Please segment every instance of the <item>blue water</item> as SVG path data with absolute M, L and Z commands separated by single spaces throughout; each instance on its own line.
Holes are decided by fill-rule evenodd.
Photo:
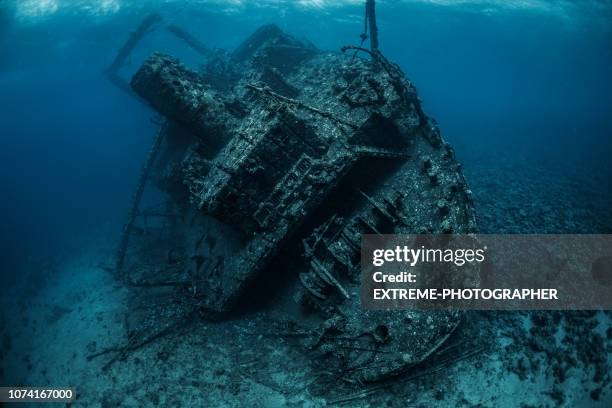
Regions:
M 612 122 L 612 3 L 601 1 L 410 1 L 378 2 L 381 49 L 390 59 L 399 63 L 418 88 L 427 113 L 437 119 L 445 138 L 455 147 L 475 195 L 482 229 L 487 232 L 611 232 L 612 226 L 607 205 L 611 203 L 610 163 Z M 3 190 L 0 206 L 0 237 L 4 255 L 0 261 L 5 278 L 15 274 L 28 258 L 70 253 L 101 237 L 118 235 L 142 163 L 155 130 L 152 111 L 109 83 L 101 73 L 123 42 L 149 10 L 159 11 L 165 21 L 183 26 L 209 46 L 231 49 L 261 24 L 273 22 L 298 37 L 307 38 L 320 48 L 337 50 L 343 44 L 356 43 L 363 24 L 361 1 L 156 1 L 132 2 L 120 0 L 69 1 L 65 0 L 0 0 L 0 180 Z M 147 37 L 136 51 L 123 75 L 127 78 L 151 51 L 162 50 L 178 56 L 196 69 L 199 57 L 161 28 Z M 526 220 L 502 218 L 535 201 L 535 209 L 564 202 L 563 209 L 546 213 L 541 220 L 527 211 Z M 569 227 L 562 220 L 573 216 Z

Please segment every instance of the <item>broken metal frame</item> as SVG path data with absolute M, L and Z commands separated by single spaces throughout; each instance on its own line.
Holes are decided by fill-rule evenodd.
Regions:
M 106 70 L 106 76 L 110 81 L 121 89 L 130 93 L 131 95 L 129 84 L 118 75 L 118 71 L 125 65 L 126 61 L 132 53 L 134 49 L 146 35 L 153 31 L 154 25 L 162 20 L 161 16 L 156 13 L 151 13 L 142 21 L 136 30 L 132 32 L 127 40 L 117 53 L 113 61 Z
M 180 27 L 174 24 L 170 24 L 166 28 L 169 32 L 186 43 L 189 47 L 203 56 L 209 58 L 214 56 L 215 52 L 206 46 L 199 40 L 195 37 Z
M 105 71 L 107 78 L 117 87 L 133 96 L 135 96 L 130 87 L 128 82 L 120 77 L 119 72 L 140 42 L 145 37 L 156 29 L 155 26 L 164 19 L 157 13 L 152 13 L 143 19 L 139 26 L 130 35 L 122 47 L 120 48 L 112 62 Z M 207 58 L 212 58 L 215 54 L 214 50 L 207 47 L 194 36 L 175 24 L 171 24 L 166 27 L 167 31 L 182 41 L 192 49 L 201 55 Z
M 159 151 L 168 129 L 168 122 L 163 122 L 160 126 L 140 175 L 138 183 L 132 200 L 132 204 L 128 213 L 127 220 L 122 230 L 120 241 L 116 256 L 115 272 L 118 277 L 129 283 L 131 277 L 124 270 L 124 264 L 130 238 L 134 228 L 137 217 L 144 215 L 140 210 L 140 205 L 151 170 L 156 160 Z M 162 17 L 156 13 L 152 13 L 144 18 L 136 30 L 132 32 L 124 44 L 117 53 L 114 59 L 105 72 L 108 79 L 119 88 L 132 96 L 136 96 L 131 89 L 129 83 L 120 77 L 119 70 L 125 65 L 126 61 L 143 38 L 155 30 L 155 25 L 162 21 Z M 186 43 L 191 48 L 203 56 L 209 58 L 214 56 L 214 52 L 207 47 L 195 37 L 176 25 L 172 24 L 166 27 L 169 32 Z
M 155 163 L 160 148 L 168 130 L 168 123 L 163 123 L 158 131 L 141 172 L 138 184 L 133 197 L 132 204 L 128 213 L 127 221 L 123 228 L 117 253 L 115 269 L 117 276 L 128 282 L 130 281 L 129 272 L 125 273 L 124 268 L 125 258 L 130 238 L 136 219 L 140 214 L 140 205 L 150 173 Z

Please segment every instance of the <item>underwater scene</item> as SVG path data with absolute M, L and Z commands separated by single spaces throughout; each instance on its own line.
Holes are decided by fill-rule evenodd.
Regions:
M 394 234 L 612 235 L 612 1 L 597 0 L 0 0 L 0 277 L 0 406 L 149 407 L 612 407 L 612 312 L 601 310 L 369 310 L 359 301 L 363 236 Z M 41 393 L 19 396 L 26 387 L 65 390 L 55 403 Z M 601 283 L 612 286 L 609 256 Z M 562 254 L 553 261 L 566 268 Z

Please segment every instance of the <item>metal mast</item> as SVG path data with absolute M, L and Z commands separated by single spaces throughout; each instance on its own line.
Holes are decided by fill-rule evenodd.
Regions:
M 366 0 L 366 34 L 368 25 L 369 25 L 370 37 L 370 41 L 371 51 L 376 52 L 379 46 L 378 37 L 378 30 L 376 21 L 375 0 Z

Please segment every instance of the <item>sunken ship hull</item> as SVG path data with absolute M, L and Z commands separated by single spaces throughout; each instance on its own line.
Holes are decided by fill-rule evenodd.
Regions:
M 131 88 L 167 119 L 160 136 L 160 151 L 152 177 L 184 220 L 172 240 L 181 249 L 173 252 L 176 267 L 164 278 L 191 282 L 176 291 L 189 298 L 205 316 L 220 319 L 235 311 L 243 298 L 262 288 L 258 282 L 280 274 L 293 283 L 282 288 L 298 307 L 286 314 L 315 334 L 304 344 L 308 350 L 333 356 L 343 366 L 375 361 L 373 368 L 360 371 L 356 379 L 367 382 L 391 375 L 423 360 L 445 340 L 456 327 L 461 317 L 455 312 L 362 311 L 359 301 L 359 270 L 361 234 L 476 232 L 476 225 L 471 195 L 451 148 L 442 138 L 436 123 L 424 114 L 415 88 L 398 67 L 377 51 L 364 53 L 362 49 L 347 47 L 341 52 L 325 52 L 297 40 L 274 26 L 263 26 L 233 52 L 212 56 L 200 72 L 191 71 L 171 56 L 154 53 L 132 78 Z M 131 282 L 152 278 L 144 273 L 132 272 Z

